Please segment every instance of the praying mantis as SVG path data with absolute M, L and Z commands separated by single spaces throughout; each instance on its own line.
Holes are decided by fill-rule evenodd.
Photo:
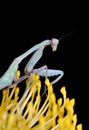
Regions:
M 60 70 L 57 70 L 47 69 L 47 66 L 46 65 L 37 69 L 34 69 L 34 67 L 39 60 L 42 56 L 43 55 L 43 51 L 45 47 L 50 45 L 52 47 L 52 51 L 56 51 L 57 49 L 57 47 L 59 43 L 59 41 L 65 37 L 71 33 L 69 33 L 65 35 L 59 39 L 52 38 L 51 40 L 45 40 L 42 42 L 34 46 L 30 49 L 24 53 L 13 60 L 13 61 L 7 70 L 3 75 L 4 76 L 0 77 L 0 90 L 1 90 L 9 86 L 12 86 L 13 82 L 16 83 L 18 83 L 27 78 L 28 78 L 30 73 L 37 73 L 38 75 L 46 77 L 46 76 L 50 77 L 51 76 L 59 75 L 58 78 L 53 81 L 52 84 L 56 83 L 64 74 L 64 72 Z M 24 69 L 25 75 L 21 77 L 17 80 L 16 79 L 16 73 L 22 60 L 32 53 L 35 52 L 31 58 L 28 62 Z

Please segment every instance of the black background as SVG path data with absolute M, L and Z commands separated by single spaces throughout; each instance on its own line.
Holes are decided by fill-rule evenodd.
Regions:
M 20 55 L 30 48 L 36 44 L 37 44 L 46 39 L 50 39 L 54 37 L 59 38 L 68 33 L 72 31 L 75 31 L 72 34 L 60 41 L 57 52 L 52 52 L 50 47 L 45 48 L 43 56 L 39 62 L 37 63 L 36 67 L 39 67 L 43 65 L 48 65 L 48 68 L 59 69 L 64 71 L 64 76 L 59 82 L 54 85 L 54 90 L 58 98 L 60 92 L 59 91 L 62 86 L 66 86 L 67 92 L 67 96 L 71 98 L 75 98 L 75 113 L 77 113 L 78 119 L 78 123 L 83 123 L 84 127 L 85 130 L 88 125 L 88 119 L 89 115 L 88 106 L 88 84 L 87 80 L 88 68 L 88 55 L 86 37 L 87 39 L 85 28 L 86 30 L 86 21 L 84 13 L 84 10 L 82 5 L 75 2 L 63 3 L 59 3 L 55 2 L 51 4 L 44 2 L 39 4 L 41 5 L 37 6 L 35 2 L 33 5 L 29 4 L 24 5 L 20 4 L 16 4 L 16 6 L 13 5 L 9 7 L 6 3 L 3 7 L 1 11 L 0 38 L 0 75 L 2 76 L 14 58 Z M 25 65 L 30 57 L 28 56 L 27 58 L 23 60 L 19 67 L 23 75 L 23 70 Z

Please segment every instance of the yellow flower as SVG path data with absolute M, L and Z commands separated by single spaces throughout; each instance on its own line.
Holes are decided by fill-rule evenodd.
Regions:
M 27 79 L 26 82 L 26 88 L 21 98 L 19 97 L 20 89 L 18 86 L 14 86 L 13 88 L 7 88 L 3 90 L 2 99 L 2 101 L 0 107 L 0 130 L 82 130 L 82 124 L 77 124 L 77 114 L 74 113 L 74 111 L 75 99 L 69 99 L 66 95 L 66 88 L 64 87 L 61 88 L 60 91 L 62 93 L 63 97 L 59 98 L 57 101 L 56 96 L 53 92 L 53 88 L 51 84 L 47 78 L 45 82 L 47 89 L 47 93 L 45 100 L 42 96 L 41 91 L 41 82 L 38 75 L 33 75 L 32 82 L 30 82 L 30 79 Z

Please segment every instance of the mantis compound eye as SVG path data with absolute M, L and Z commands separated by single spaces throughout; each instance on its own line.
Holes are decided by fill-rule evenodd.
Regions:
M 57 49 L 57 45 L 59 44 L 59 40 L 54 38 L 51 40 L 51 46 L 53 51 L 56 51 Z

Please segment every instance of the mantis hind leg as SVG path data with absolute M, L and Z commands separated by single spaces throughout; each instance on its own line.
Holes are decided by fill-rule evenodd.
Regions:
M 14 85 L 16 85 L 28 78 L 29 78 L 31 73 L 37 74 L 40 75 L 38 73 L 43 70 L 46 70 L 47 71 L 47 65 L 45 65 L 37 69 L 34 69 L 21 77 L 17 79 L 14 79 L 14 83 L 8 87 L 12 88 Z M 47 75 L 45 75 L 45 78 L 47 78 Z M 48 72 L 46 72 L 46 73 L 47 73 Z

